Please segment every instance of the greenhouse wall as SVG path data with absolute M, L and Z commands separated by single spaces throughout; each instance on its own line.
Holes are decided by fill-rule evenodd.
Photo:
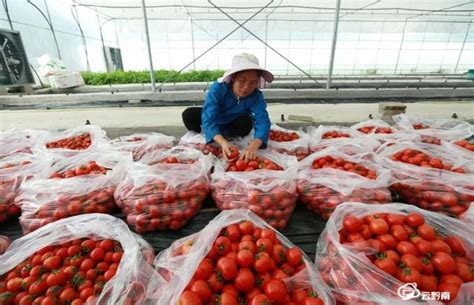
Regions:
M 107 20 L 89 8 L 77 7 L 77 16 L 80 22 L 85 38 L 88 54 L 87 58 L 83 41 L 79 28 L 73 16 L 76 12 L 71 5 L 54 1 L 46 1 L 58 43 L 61 57 L 66 67 L 73 71 L 88 71 L 87 61 L 88 57 L 90 70 L 96 72 L 105 72 L 106 69 L 99 27 L 99 21 L 103 23 Z M 20 32 L 30 62 L 34 67 L 38 66 L 37 58 L 45 54 L 49 54 L 55 57 L 59 57 L 52 32 L 45 18 L 34 6 L 24 1 L 15 1 L 9 0 L 8 7 L 14 30 Z M 105 45 L 116 47 L 117 41 L 113 22 L 107 22 L 103 27 L 103 34 Z M 4 7 L 0 5 L 0 28 L 11 30 Z M 47 17 L 48 12 L 44 1 L 32 1 Z
M 150 15 L 159 16 L 149 20 L 150 36 L 154 69 L 195 70 L 228 68 L 233 55 L 240 52 L 250 52 L 256 54 L 263 65 L 279 75 L 303 74 L 299 69 L 312 74 L 327 74 L 330 58 L 333 21 L 328 17 L 311 20 L 295 20 L 280 14 L 268 14 L 264 17 L 257 16 L 245 24 L 246 30 L 224 16 L 218 17 L 185 18 L 178 16 L 182 9 L 176 9 L 177 16 L 148 8 Z M 340 19 L 333 74 L 354 74 L 358 75 L 424 73 L 463 73 L 474 66 L 474 27 L 471 21 L 438 22 L 430 19 L 414 19 L 406 22 L 380 19 L 368 20 L 342 15 Z M 99 27 L 101 23 L 105 46 L 120 47 L 125 70 L 148 70 L 148 57 L 140 9 L 135 9 L 133 18 L 108 20 L 91 9 L 83 6 L 77 6 L 77 14 L 85 35 L 89 64 L 88 66 L 81 34 L 73 16 L 74 10 L 70 4 L 51 0 L 47 1 L 32 1 L 46 14 L 45 2 L 47 3 L 55 30 L 62 58 L 67 67 L 74 70 L 106 71 Z M 58 56 L 52 34 L 45 20 L 36 9 L 25 1 L 9 1 L 8 5 L 14 28 L 22 33 L 23 40 L 31 63 L 37 65 L 36 58 L 46 53 Z M 0 27 L 9 29 L 5 11 L 0 9 Z M 238 22 L 244 22 L 248 16 L 239 16 Z M 203 56 L 193 63 L 201 54 Z M 269 47 L 262 42 L 266 41 Z

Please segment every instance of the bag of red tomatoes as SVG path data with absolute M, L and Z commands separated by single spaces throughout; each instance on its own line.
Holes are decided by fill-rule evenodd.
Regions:
M 212 143 L 206 144 L 206 140 L 204 134 L 200 133 L 197 133 L 193 131 L 189 131 L 182 136 L 179 142 L 179 145 L 192 147 L 203 152 L 206 155 L 212 154 L 216 157 L 220 158 L 222 155 L 222 150 L 220 146 L 216 143 Z
M 474 245 L 473 241 L 474 227 L 459 220 L 404 204 L 370 205 L 350 202 L 340 205 L 326 224 L 326 228 L 320 236 L 317 247 L 315 263 L 326 283 L 333 293 L 339 304 L 455 304 L 459 305 L 472 304 L 474 300 L 474 276 L 472 272 L 474 265 Z
M 311 305 L 333 304 L 333 300 L 323 287 L 321 276 L 306 255 L 281 234 L 249 210 L 238 209 L 230 211 L 223 211 L 199 232 L 176 241 L 167 249 L 161 252 L 155 259 L 155 267 L 158 272 L 168 283 L 160 292 L 160 299 L 156 304 L 162 305 L 177 304 L 223 304 L 232 305 L 247 304 L 251 305 L 264 304 L 280 304 Z
M 375 150 L 380 144 L 377 140 L 369 140 L 360 132 L 349 127 L 341 126 L 331 126 L 321 125 L 318 127 L 308 126 L 307 131 L 309 138 L 309 153 L 311 154 L 331 146 L 350 143 L 356 143 L 366 148 L 367 152 Z
M 81 214 L 96 213 L 112 213 L 116 208 L 114 193 L 116 187 L 121 179 L 123 168 L 121 164 L 131 161 L 130 155 L 121 152 L 97 150 L 84 152 L 71 157 L 65 157 L 58 155 L 54 155 L 54 163 L 43 176 L 23 184 L 16 199 L 16 204 L 21 207 L 22 213 L 20 220 L 24 233 L 31 232 L 44 225 L 60 219 Z
M 217 207 L 221 210 L 238 209 L 249 209 L 277 229 L 282 230 L 286 227 L 288 221 L 296 205 L 297 195 L 295 182 L 296 174 L 296 166 L 297 162 L 296 157 L 284 155 L 273 151 L 268 151 L 260 150 L 257 154 L 257 159 L 247 162 L 242 159 L 237 159 L 229 163 L 224 160 L 216 161 L 211 183 L 212 195 Z
M 296 131 L 283 128 L 277 125 L 273 124 L 270 130 L 268 144 L 267 149 L 274 150 L 280 153 L 295 156 L 297 160 L 301 160 L 308 156 L 309 152 L 309 139 L 308 135 L 301 130 Z
M 12 129 L 0 132 L 0 158 L 3 158 L 13 154 L 20 153 L 32 153 L 32 149 L 36 144 L 37 142 L 41 141 L 41 138 L 47 136 L 48 132 L 44 130 L 24 129 L 25 130 Z
M 399 129 L 416 134 L 420 137 L 421 142 L 440 146 L 442 141 L 450 141 L 466 139 L 472 136 L 471 126 L 468 122 L 452 119 L 425 119 L 402 114 L 393 116 L 396 125 Z
M 472 138 L 468 140 L 467 139 L 451 141 L 452 142 L 442 141 L 441 144 L 444 148 L 445 149 L 451 151 L 451 153 L 459 156 L 460 157 L 472 160 L 474 160 L 474 139 Z
M 125 176 L 118 186 L 114 196 L 126 217 L 127 223 L 132 226 L 137 233 L 142 233 L 159 230 L 178 230 L 188 222 L 199 210 L 209 191 L 210 172 L 213 162 L 213 157 L 205 155 L 200 151 L 189 147 L 178 146 L 166 151 L 155 151 L 145 154 L 140 161 L 128 164 Z
M 390 189 L 398 196 L 397 200 L 403 202 L 416 205 L 422 208 L 458 217 L 468 210 L 474 199 L 473 195 L 474 185 L 474 167 L 471 160 L 460 157 L 441 147 L 423 143 L 401 142 L 390 146 L 382 146 L 377 152 L 376 159 L 378 163 L 392 171 L 392 179 Z
M 122 220 L 103 214 L 89 214 L 63 219 L 45 226 L 13 242 L 5 253 L 0 256 L 0 304 L 68 304 L 72 305 L 89 304 L 122 304 L 127 305 L 146 303 L 148 285 L 159 286 L 159 277 L 152 267 L 154 253 L 152 247 L 138 235 L 133 234 Z
M 55 131 L 51 132 L 46 136 L 41 138 L 41 140 L 37 142 L 37 146 L 35 148 L 41 151 L 46 151 L 52 153 L 61 154 L 64 156 L 72 156 L 78 153 L 97 150 L 99 147 L 107 144 L 106 136 L 106 132 L 98 126 L 89 125 L 72 128 L 62 131 Z
M 112 148 L 121 151 L 129 152 L 133 155 L 133 160 L 138 161 L 145 154 L 156 150 L 160 151 L 167 150 L 173 147 L 173 145 L 175 138 L 171 136 L 169 136 L 159 133 L 137 133 L 127 136 L 122 136 L 117 138 L 110 141 Z
M 0 224 L 11 218 L 19 215 L 21 210 L 15 203 L 15 200 L 18 195 L 19 190 L 22 184 L 50 168 L 52 159 L 49 155 L 43 154 L 38 154 L 34 155 L 27 153 L 16 153 L 0 160 Z
M 300 201 L 310 210 L 314 213 L 322 216 L 326 221 L 338 205 L 346 201 L 361 201 L 373 204 L 381 204 L 391 202 L 391 195 L 388 188 L 391 176 L 390 171 L 384 168 L 373 161 L 373 154 L 361 151 L 357 154 L 346 154 L 345 151 L 353 153 L 356 148 L 346 145 L 340 145 L 327 148 L 318 152 L 312 154 L 298 164 L 297 190 L 299 195 Z
M 372 119 L 366 121 L 360 122 L 351 126 L 351 128 L 360 132 L 366 136 L 363 138 L 369 138 L 374 139 L 382 143 L 388 142 L 409 141 L 416 141 L 420 139 L 416 134 L 403 130 L 399 130 L 391 126 L 386 122 L 382 120 L 378 119 Z

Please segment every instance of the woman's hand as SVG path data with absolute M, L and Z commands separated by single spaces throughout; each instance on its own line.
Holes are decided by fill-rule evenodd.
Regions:
M 259 139 L 254 139 L 245 149 L 240 157 L 240 158 L 246 160 L 244 161 L 248 162 L 252 160 L 255 159 L 256 155 L 256 154 L 258 150 L 262 144 L 262 141 Z
M 234 146 L 229 143 L 222 135 L 216 135 L 214 138 L 214 139 L 221 147 L 223 154 L 224 159 L 226 160 L 233 159 L 232 155 L 231 157 L 233 151 L 236 151 L 238 154 L 238 149 Z

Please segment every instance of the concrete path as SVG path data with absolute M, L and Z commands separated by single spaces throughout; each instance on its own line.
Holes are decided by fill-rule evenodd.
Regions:
M 60 109 L 54 110 L 0 110 L 0 130 L 15 128 L 62 129 L 83 125 L 88 120 L 93 124 L 106 128 L 148 128 L 172 126 L 177 127 L 182 126 L 181 113 L 186 107 L 181 106 L 177 107 L 105 108 Z M 268 109 L 272 123 L 280 123 L 282 113 L 286 122 L 289 115 L 311 116 L 316 124 L 323 123 L 339 123 L 350 124 L 368 119 L 369 114 L 378 117 L 378 104 L 354 103 L 350 104 L 269 104 Z M 425 101 L 417 103 L 407 103 L 407 114 L 430 118 L 450 118 L 454 112 L 461 119 L 474 122 L 474 102 L 429 102 Z

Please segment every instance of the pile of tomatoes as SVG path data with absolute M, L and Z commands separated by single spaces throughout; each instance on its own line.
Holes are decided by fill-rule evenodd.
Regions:
M 136 187 L 132 184 L 128 184 L 123 186 L 119 186 L 120 192 L 116 198 L 118 204 L 126 216 L 126 222 L 138 233 L 142 233 L 159 230 L 177 230 L 184 226 L 190 219 L 196 215 L 209 191 L 209 184 L 206 176 L 183 183 L 178 186 L 173 186 L 164 181 L 157 179 L 153 179 L 140 186 Z
M 348 202 L 363 202 L 369 204 L 382 204 L 391 202 L 391 194 L 388 188 L 383 187 L 375 188 L 358 188 L 352 191 L 348 196 L 338 191 L 327 186 L 319 184 L 315 184 L 306 180 L 302 180 L 297 183 L 297 189 L 300 201 L 304 204 L 307 209 L 327 220 L 341 203 Z
M 274 130 L 270 130 L 269 139 L 268 140 L 278 142 L 274 144 L 269 142 L 269 148 L 278 152 L 279 153 L 294 156 L 299 160 L 303 159 L 309 155 L 309 148 L 307 142 L 303 142 L 289 143 L 301 139 L 301 137 L 295 132 L 289 132 Z
M 397 152 L 390 158 L 394 161 L 402 162 L 422 167 L 428 168 L 432 168 L 444 170 L 451 171 L 458 173 L 465 173 L 464 169 L 460 167 L 455 168 L 450 164 L 444 161 L 438 157 L 434 157 L 423 152 L 415 149 L 404 149 Z
M 434 145 L 440 145 L 441 143 L 441 139 L 437 138 L 437 137 L 425 135 L 421 135 L 420 138 L 421 138 L 421 142 Z
M 381 127 L 370 125 L 356 129 L 359 131 L 365 134 L 373 134 L 371 133 L 380 134 L 389 134 L 393 133 L 392 129 L 389 127 Z
M 289 132 L 274 130 L 270 130 L 269 136 L 269 140 L 279 142 L 287 142 L 294 141 L 301 138 L 300 137 L 296 132 Z
M 253 222 L 247 220 L 223 228 L 207 255 L 199 264 L 187 286 L 180 296 L 178 304 L 183 305 L 219 304 L 234 305 L 244 304 L 255 305 L 273 304 L 300 305 L 321 305 L 325 303 L 311 288 L 297 288 L 291 291 L 285 281 L 307 267 L 302 251 L 295 247 L 288 248 L 281 243 L 273 230 L 255 226 Z M 175 254 L 179 255 L 185 254 L 192 249 L 192 244 L 186 244 Z
M 85 165 L 80 166 L 74 169 L 69 170 L 62 172 L 55 172 L 50 175 L 50 179 L 54 178 L 65 179 L 84 175 L 101 174 L 105 175 L 106 173 L 109 169 L 99 165 L 94 161 L 90 161 Z
M 277 164 L 266 158 L 262 158 L 257 156 L 254 160 L 246 161 L 243 159 L 236 159 L 229 162 L 227 171 L 236 172 L 248 171 L 252 171 L 260 169 L 271 170 L 283 170 L 283 168 Z
M 474 187 L 452 187 L 440 181 L 421 181 L 417 182 L 413 181 L 407 182 L 398 182 L 391 185 L 390 188 L 398 197 L 398 201 L 418 206 L 420 208 L 453 216 L 458 217 L 470 208 L 471 202 L 474 202 Z
M 316 170 L 324 168 L 331 168 L 351 172 L 359 175 L 369 179 L 376 179 L 377 175 L 376 171 L 371 170 L 367 169 L 364 165 L 349 161 L 342 158 L 334 158 L 328 155 L 317 159 L 314 159 L 312 163 L 312 168 Z
M 459 141 L 455 141 L 454 144 L 464 148 L 471 151 L 472 152 L 474 152 L 474 144 L 472 144 L 467 140 L 457 140 Z
M 19 176 L 14 173 L 27 165 L 31 164 L 31 161 L 27 160 L 23 160 L 16 162 L 10 162 L 4 163 L 0 165 L 0 177 L 3 177 L 0 181 L 0 223 L 1 223 L 11 218 L 19 215 L 21 211 L 14 203 L 18 190 L 22 183 L 24 181 L 30 178 L 30 176 Z
M 416 130 L 424 129 L 428 129 L 431 128 L 427 125 L 420 123 L 415 123 L 417 124 L 412 124 L 412 127 Z
M 163 164 L 192 164 L 196 162 L 196 160 L 192 159 L 178 159 L 177 157 L 171 156 L 164 159 L 154 162 L 148 163 L 148 165 Z
M 202 152 L 203 152 L 203 154 L 207 155 L 211 154 L 219 158 L 222 156 L 222 149 L 219 147 L 215 145 L 210 144 L 198 143 L 189 143 L 185 144 L 181 144 L 183 145 L 192 147 Z
M 0 276 L 0 303 L 5 305 L 14 304 L 24 305 L 29 304 L 37 305 L 62 304 L 79 305 L 89 303 L 94 303 L 102 291 L 105 284 L 115 276 L 123 254 L 123 250 L 118 242 L 110 240 L 95 240 L 84 238 L 64 243 L 60 245 L 48 246 L 35 253 L 4 275 Z
M 371 276 L 352 278 L 353 273 L 343 267 L 348 263 L 338 258 L 333 246 L 328 247 L 330 256 L 324 257 L 320 260 L 320 268 L 324 279 L 330 285 L 334 285 L 339 288 L 347 288 L 363 286 L 368 292 L 384 294 L 388 290 L 392 293 L 397 291 L 399 287 L 395 281 L 383 281 L 383 277 L 391 276 L 403 283 L 416 283 L 418 289 L 424 292 L 448 292 L 450 296 L 449 301 L 456 299 L 460 286 L 464 283 L 474 280 L 472 270 L 474 262 L 469 260 L 463 243 L 457 236 L 438 234 L 439 228 L 426 223 L 424 216 L 416 212 L 411 212 L 407 214 L 383 213 L 370 214 L 364 217 L 358 217 L 351 215 L 346 215 L 342 221 L 342 227 L 339 232 L 340 244 L 348 244 L 357 248 L 364 249 L 370 248 L 376 250 L 375 254 L 369 250 L 367 256 L 374 266 L 388 274 L 380 276 L 381 282 L 377 283 L 370 282 L 377 274 L 356 266 L 351 267 L 359 273 L 370 272 Z M 367 281 L 362 286 L 358 281 Z M 351 280 L 356 282 L 351 284 Z
M 74 150 L 83 150 L 88 148 L 91 144 L 91 134 L 88 132 L 75 136 L 73 136 L 62 139 L 55 141 L 53 141 L 46 143 L 46 148 L 50 149 L 53 148 L 64 148 Z
M 322 139 L 327 139 L 344 138 L 349 138 L 352 136 L 349 134 L 341 131 L 333 130 L 332 131 L 328 131 L 326 132 L 322 135 Z
M 220 180 L 212 183 L 212 196 L 217 206 L 220 210 L 243 209 L 249 209 L 268 223 L 273 227 L 277 229 L 282 230 L 286 227 L 292 213 L 296 205 L 296 201 L 298 196 L 293 182 L 283 182 L 273 188 L 264 191 L 260 189 L 246 185 L 245 183 L 232 179 L 228 180 Z M 273 178 L 256 178 L 250 180 L 250 185 L 261 185 L 262 187 L 273 182 Z
M 144 155 L 152 153 L 156 151 L 164 151 L 171 148 L 173 146 L 172 145 L 156 143 L 158 144 L 147 144 L 146 142 L 133 150 L 133 160 L 137 161 L 141 159 Z
M 297 182 L 297 189 L 300 201 L 311 211 L 316 214 L 321 215 L 323 219 L 329 219 L 336 207 L 342 203 L 348 201 L 362 202 L 370 204 L 379 204 L 391 202 L 391 195 L 387 185 L 374 185 L 378 177 L 377 171 L 371 169 L 360 163 L 347 160 L 342 156 L 336 156 L 326 155 L 321 157 L 315 157 L 311 164 L 309 169 L 304 170 L 299 173 L 299 178 Z M 333 169 L 337 171 L 329 171 L 322 174 L 318 171 L 326 169 Z M 332 184 L 327 184 L 328 179 L 332 181 Z M 358 175 L 345 174 L 344 172 L 352 173 Z
M 81 214 L 98 213 L 102 213 L 109 214 L 113 212 L 116 207 L 114 196 L 115 186 L 99 187 L 85 194 L 72 194 L 69 192 L 44 192 L 39 192 L 33 187 L 25 186 L 24 191 L 22 188 L 22 193 L 18 198 L 16 204 L 22 208 L 22 214 L 20 218 L 20 223 L 25 233 L 31 232 L 49 223 L 65 218 Z M 47 185 L 43 185 L 47 189 Z

